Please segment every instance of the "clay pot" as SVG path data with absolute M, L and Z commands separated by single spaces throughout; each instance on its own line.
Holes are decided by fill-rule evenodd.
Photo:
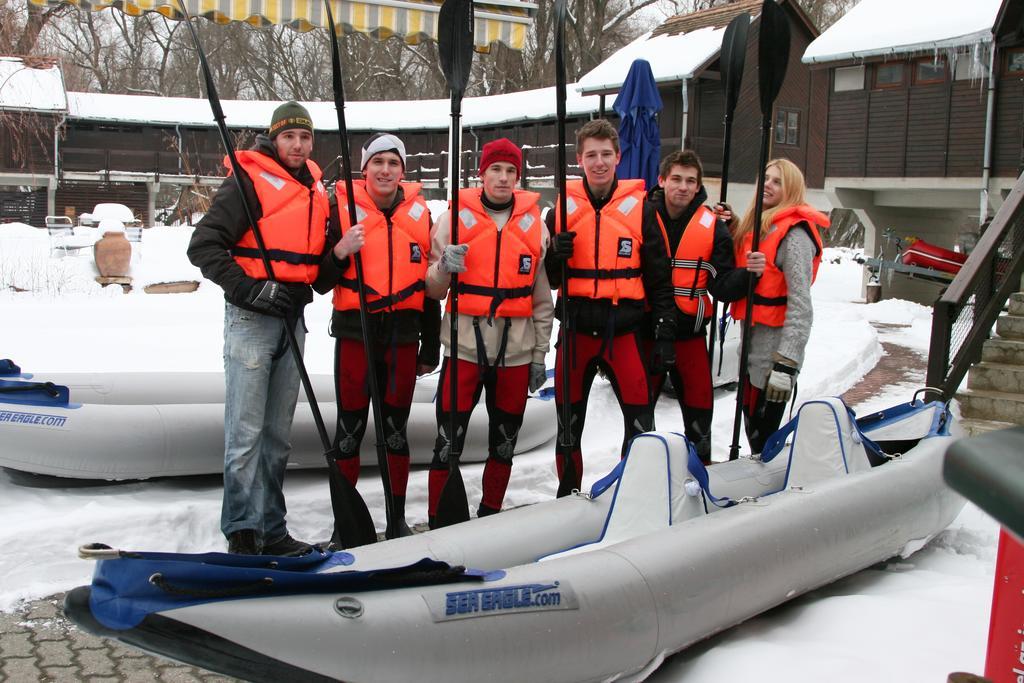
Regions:
M 128 275 L 132 251 L 130 242 L 126 238 L 123 232 L 104 232 L 103 237 L 94 246 L 94 254 L 95 262 L 101 276 L 108 277 L 119 277 Z

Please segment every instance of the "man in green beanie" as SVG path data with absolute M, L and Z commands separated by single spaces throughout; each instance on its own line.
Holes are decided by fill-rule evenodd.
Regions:
M 324 256 L 329 206 L 319 167 L 312 161 L 313 127 L 309 112 L 296 101 L 283 103 L 274 111 L 267 135 L 258 135 L 252 149 L 238 152 L 245 197 L 229 178 L 219 188 L 208 211 L 196 228 L 188 248 L 189 260 L 225 292 L 224 360 L 226 385 L 225 404 L 225 467 L 221 528 L 228 541 L 228 552 L 243 554 L 300 555 L 309 552 L 312 546 L 292 538 L 286 529 L 283 479 L 290 451 L 290 433 L 298 395 L 299 373 L 289 348 L 285 326 L 293 328 L 300 352 L 304 343 L 303 307 L 313 299 L 311 287 Z M 246 203 L 257 222 L 273 271 L 268 274 L 245 210 Z

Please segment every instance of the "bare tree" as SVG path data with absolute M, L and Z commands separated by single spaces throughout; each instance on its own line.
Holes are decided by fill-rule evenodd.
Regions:
M 0 51 L 10 51 L 23 44 L 36 54 L 61 57 L 69 90 L 200 97 L 199 59 L 182 24 L 151 12 L 134 18 L 111 8 L 97 13 L 64 4 L 51 10 L 27 4 L 28 0 L 0 0 Z M 329 35 L 322 28 L 301 33 L 284 26 L 255 27 L 239 21 L 224 25 L 196 20 L 222 98 L 331 100 Z M 434 41 L 409 42 L 394 36 L 384 39 L 357 33 L 344 36 L 340 42 L 347 98 L 354 100 L 391 100 L 442 97 L 447 93 Z M 733 0 L 570 0 L 565 50 L 569 80 L 576 80 L 614 52 L 670 16 L 726 4 Z M 522 51 L 498 44 L 476 58 L 468 95 L 485 95 L 553 85 L 554 2 L 540 1 Z M 828 26 L 853 5 L 857 0 L 797 0 L 820 29 Z

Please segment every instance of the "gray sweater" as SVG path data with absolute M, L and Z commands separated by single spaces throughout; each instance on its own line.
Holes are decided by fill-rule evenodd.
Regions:
M 774 354 L 778 353 L 802 366 L 805 348 L 813 321 L 813 308 L 810 293 L 812 278 L 812 263 L 817 247 L 805 229 L 791 229 L 779 245 L 775 263 L 783 271 L 788 289 L 785 321 L 782 327 L 771 327 L 764 325 L 757 325 L 752 328 L 748 367 L 751 384 L 760 389 L 764 388 L 773 363 Z

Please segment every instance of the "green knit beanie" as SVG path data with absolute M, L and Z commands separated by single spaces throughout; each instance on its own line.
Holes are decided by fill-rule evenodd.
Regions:
M 295 101 L 288 101 L 277 107 L 274 111 L 268 132 L 272 140 L 281 132 L 291 129 L 304 129 L 313 132 L 313 126 L 308 110 L 302 105 Z

